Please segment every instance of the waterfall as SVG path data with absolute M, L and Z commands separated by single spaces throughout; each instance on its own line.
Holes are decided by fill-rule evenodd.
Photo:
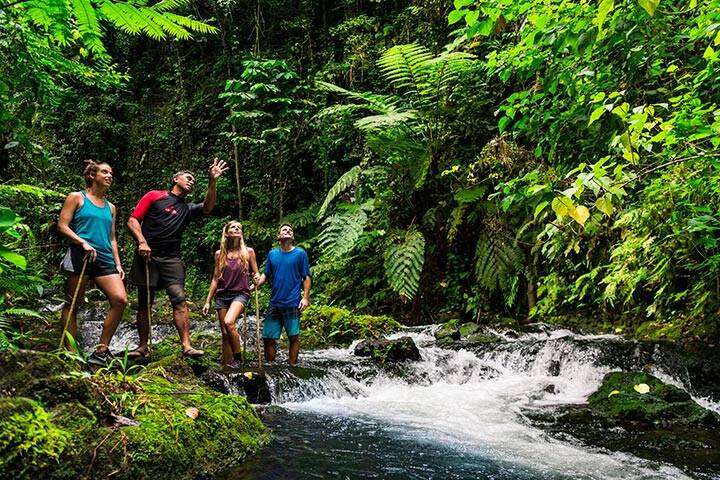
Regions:
M 642 368 L 650 354 L 635 344 L 614 336 L 576 335 L 564 329 L 520 336 L 492 346 L 475 349 L 448 350 L 437 347 L 431 329 L 417 330 L 395 335 L 411 335 L 420 349 L 422 361 L 403 364 L 402 369 L 380 368 L 369 359 L 356 357 L 352 353 L 354 345 L 346 349 L 330 349 L 301 353 L 302 369 L 316 374 L 297 376 L 292 369 L 269 370 L 267 374 L 274 402 L 293 412 L 377 422 L 388 425 L 402 435 L 429 442 L 440 443 L 460 451 L 491 458 L 496 462 L 531 471 L 534 478 L 688 478 L 676 467 L 642 460 L 628 454 L 599 451 L 552 438 L 526 423 L 522 410 L 584 402 L 589 394 L 596 390 L 605 374 L 620 368 Z M 653 365 L 650 371 L 662 379 L 683 386 L 683 379 L 674 377 L 660 365 Z M 720 406 L 708 399 L 695 398 L 718 412 Z

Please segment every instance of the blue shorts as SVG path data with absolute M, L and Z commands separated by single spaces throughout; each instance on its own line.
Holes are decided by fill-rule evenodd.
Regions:
M 290 307 L 291 308 L 273 307 L 271 306 L 265 316 L 263 323 L 263 338 L 276 340 L 280 338 L 283 326 L 288 336 L 297 336 L 300 332 L 300 320 L 298 308 Z
M 222 292 L 217 294 L 215 298 L 215 309 L 218 310 L 224 309 L 228 309 L 232 303 L 237 302 L 247 305 L 249 299 L 249 295 L 245 293 L 229 292 Z

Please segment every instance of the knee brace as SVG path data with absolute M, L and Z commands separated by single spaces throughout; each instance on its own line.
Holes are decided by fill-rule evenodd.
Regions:
M 171 285 L 167 287 L 167 291 L 171 305 L 175 307 L 185 302 L 184 289 L 182 285 Z

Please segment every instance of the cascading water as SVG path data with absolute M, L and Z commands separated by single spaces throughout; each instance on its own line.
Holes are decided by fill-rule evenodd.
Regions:
M 461 479 L 653 479 L 720 478 L 720 468 L 711 473 L 689 474 L 672 465 L 644 460 L 631 455 L 582 446 L 571 439 L 561 442 L 529 424 L 522 411 L 586 401 L 608 371 L 648 369 L 664 381 L 694 391 L 691 379 L 656 345 L 635 343 L 615 336 L 585 336 L 541 326 L 535 334 L 506 335 L 503 342 L 465 350 L 450 350 L 437 347 L 431 329 L 415 329 L 393 336 L 410 335 L 421 351 L 421 361 L 379 367 L 372 360 L 355 356 L 351 348 L 301 352 L 301 367 L 286 368 L 282 351 L 276 363 L 265 368 L 273 403 L 281 409 L 268 408 L 264 417 L 276 440 L 255 459 L 219 477 L 237 480 L 328 478 L 368 479 L 372 478 Z M 119 331 L 110 346 L 116 351 L 135 342 L 134 328 Z M 223 378 L 223 390 L 242 394 L 242 374 L 231 374 Z M 88 349 L 99 332 L 99 322 L 85 322 L 82 330 Z M 174 332 L 174 328 L 168 325 L 154 329 L 155 342 Z M 718 400 L 694 396 L 705 407 L 720 412 Z M 217 331 L 214 323 L 193 326 L 193 331 Z
M 288 415 L 270 416 L 269 423 L 279 437 L 274 450 L 256 466 L 226 478 L 495 478 L 499 479 L 540 478 L 606 479 L 645 478 L 677 479 L 690 477 L 674 466 L 643 460 L 628 454 L 607 452 L 557 440 L 524 422 L 523 410 L 555 405 L 582 403 L 598 386 L 606 373 L 623 365 L 641 369 L 645 358 L 616 336 L 580 336 L 561 330 L 522 336 L 478 351 L 438 349 L 430 330 L 409 332 L 420 349 L 422 360 L 389 371 L 352 354 L 353 349 L 333 349 L 302 353 L 303 369 L 268 369 L 268 376 L 274 403 L 288 410 Z M 679 385 L 683 382 L 656 366 L 652 373 Z M 719 404 L 704 399 L 703 404 L 718 411 Z M 607 351 L 624 352 L 618 359 Z M 619 350 L 607 346 L 618 341 Z M 276 457 L 283 458 L 281 466 Z

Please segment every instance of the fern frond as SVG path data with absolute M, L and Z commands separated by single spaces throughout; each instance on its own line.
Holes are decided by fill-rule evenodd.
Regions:
M 405 45 L 397 45 L 392 47 L 382 54 L 378 61 L 378 65 L 383 75 L 395 88 L 412 92 L 416 92 L 422 89 L 428 80 L 428 64 L 433 58 L 432 54 L 426 47 L 416 44 L 407 44 Z
M 524 255 L 511 238 L 500 232 L 495 232 L 492 236 L 486 233 L 481 234 L 476 245 L 476 254 L 475 273 L 478 284 L 482 287 L 491 292 L 499 289 L 506 293 L 511 287 L 511 277 L 524 268 Z
M 410 299 L 416 295 L 420 284 L 420 278 L 425 258 L 425 239 L 421 232 L 411 227 L 406 233 L 403 243 L 393 243 L 389 245 L 385 251 L 385 272 L 391 287 L 403 297 Z
M 331 201 L 335 199 L 338 195 L 349 188 L 350 186 L 355 185 L 360 177 L 362 170 L 360 166 L 356 165 L 340 177 L 332 188 L 328 192 L 325 199 L 318 212 L 317 217 L 318 219 L 322 219 L 325 215 L 327 209 Z
M 170 20 L 177 24 L 189 29 L 190 31 L 205 34 L 215 34 L 219 32 L 218 28 L 200 21 L 187 17 L 168 12 L 164 12 L 163 15 Z
M 102 15 L 117 28 L 122 31 L 129 34 L 139 34 L 142 30 L 140 23 L 136 22 L 136 17 L 130 15 L 118 5 L 108 0 L 103 2 L 99 5 L 99 9 Z
M 189 4 L 189 0 L 162 0 L 151 7 L 149 7 L 159 12 L 165 12 L 178 9 L 180 7 L 185 6 Z
M 21 308 L 9 308 L 4 310 L 0 311 L 0 315 L 7 317 L 14 317 L 37 318 L 44 318 L 40 314 L 35 311 L 29 309 Z
M 320 234 L 320 248 L 324 255 L 332 257 L 339 257 L 352 250 L 355 244 L 362 233 L 367 222 L 367 215 L 362 207 L 353 204 L 351 209 L 338 213 L 327 218 L 323 223 L 324 229 Z
M 295 228 L 301 228 L 313 224 L 316 220 L 316 215 L 315 206 L 310 208 L 297 212 L 292 213 L 287 215 L 282 218 L 281 223 L 288 223 Z
M 327 82 L 317 81 L 316 86 L 320 90 L 345 96 L 353 99 L 362 101 L 367 108 L 378 113 L 391 113 L 395 111 L 399 102 L 398 97 L 387 95 L 381 95 L 365 92 L 354 92 Z
M 151 8 L 141 8 L 140 10 L 149 20 L 157 25 L 166 33 L 170 36 L 176 38 L 183 40 L 191 39 L 191 34 L 183 27 L 172 22 L 164 15 Z
M 106 52 L 102 40 L 102 31 L 94 8 L 89 0 L 71 0 L 72 11 L 76 21 L 78 30 L 81 34 L 83 42 L 88 50 L 96 54 L 102 54 Z
M 411 110 L 406 111 L 397 111 L 380 115 L 368 116 L 360 119 L 355 122 L 355 126 L 362 130 L 379 130 L 407 123 L 417 118 L 416 112 Z

